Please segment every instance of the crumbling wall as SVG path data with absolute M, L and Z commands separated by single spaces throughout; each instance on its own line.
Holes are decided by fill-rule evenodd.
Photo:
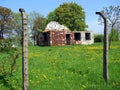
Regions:
M 67 31 L 50 31 L 50 44 L 51 46 L 62 45 L 60 46 L 68 44 L 67 43 L 66 39 L 66 35 L 69 34 L 70 36 L 70 45 L 72 43 L 73 39 L 73 34 L 71 32 Z
M 43 45 L 48 45 L 53 46 L 62 45 L 60 46 L 64 45 L 79 44 L 93 44 L 94 42 L 94 36 L 92 31 L 71 31 L 66 27 L 64 25 L 60 25 L 58 22 L 52 21 L 51 22 L 47 24 L 46 28 L 43 33 L 42 31 L 39 36 L 40 39 L 39 40 L 40 43 L 38 44 Z

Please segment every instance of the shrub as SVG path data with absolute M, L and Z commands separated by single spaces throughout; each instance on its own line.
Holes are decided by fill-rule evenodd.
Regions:
M 3 39 L 1 40 L 0 41 L 0 84 L 6 86 L 4 87 L 7 87 L 2 89 L 5 90 L 7 89 L 5 88 L 9 88 L 9 90 L 16 90 L 15 87 L 19 84 L 15 84 L 15 82 L 18 83 L 18 80 L 16 76 L 16 71 L 18 68 L 16 62 L 17 64 L 17 59 L 18 59 L 20 52 L 19 54 L 19 49 L 15 47 L 13 47 L 14 43 L 13 45 L 14 40 L 12 39 Z M 15 85 L 12 84 L 14 83 Z
M 118 41 L 119 39 L 119 33 L 117 29 L 113 29 L 113 31 L 112 29 L 109 35 L 109 40 L 114 41 Z
M 99 35 L 95 35 L 94 40 L 96 42 L 103 42 L 103 35 L 101 34 L 97 34 Z
M 12 50 L 12 39 L 2 39 L 4 40 L 0 40 L 0 52 L 8 52 Z
M 7 75 L 12 75 L 16 65 L 16 61 L 19 55 L 19 50 L 16 48 L 11 46 L 14 45 L 11 43 L 13 43 L 12 39 L 2 39 L 4 40 L 0 40 L 0 52 L 1 56 L 0 59 L 1 57 L 0 62 L 1 62 L 0 65 L 0 76 L 4 76 L 7 77 Z

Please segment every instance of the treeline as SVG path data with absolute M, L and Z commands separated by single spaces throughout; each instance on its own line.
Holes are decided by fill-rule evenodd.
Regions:
M 119 41 L 120 39 L 119 33 L 117 29 L 115 29 L 111 30 L 111 32 L 109 34 L 109 41 L 111 39 L 113 41 Z M 95 34 L 94 37 L 94 41 L 97 42 L 103 42 L 103 38 L 104 38 L 103 34 Z M 111 37 L 112 34 L 112 39 Z

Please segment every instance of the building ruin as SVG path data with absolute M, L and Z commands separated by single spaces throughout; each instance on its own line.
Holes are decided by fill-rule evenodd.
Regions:
M 93 44 L 94 42 L 94 36 L 92 31 L 71 31 L 66 27 L 62 25 L 61 25 L 57 22 L 53 21 L 49 23 L 46 28 L 43 32 L 39 32 L 38 39 L 38 45 L 43 46 L 55 46 L 60 45 L 60 46 L 64 45 L 79 44 L 86 44 L 84 45 Z

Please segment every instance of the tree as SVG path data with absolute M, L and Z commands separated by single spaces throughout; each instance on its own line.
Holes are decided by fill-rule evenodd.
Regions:
M 112 29 L 109 36 L 111 36 L 112 33 L 113 35 L 111 39 L 113 41 L 118 41 L 119 39 L 119 33 L 117 29 L 113 29 L 113 31 Z
M 66 26 L 73 31 L 80 31 L 85 30 L 85 29 L 87 26 L 85 22 L 85 12 L 84 12 L 82 7 L 75 3 L 71 2 L 72 3 L 64 3 L 57 8 L 52 12 L 51 11 L 47 17 L 47 22 L 50 21 L 56 21 L 60 23 L 61 24 L 65 25 Z
M 45 18 L 43 17 L 38 17 L 40 18 L 36 18 L 36 20 L 34 22 L 33 31 L 34 29 L 33 37 L 34 35 L 34 40 L 37 41 L 36 44 L 39 45 L 39 41 L 38 43 L 39 39 L 39 33 L 38 35 L 39 32 L 44 30 L 45 28 Z
M 29 24 L 32 31 L 32 37 L 34 41 L 34 45 L 36 44 L 37 34 L 38 36 L 38 31 L 43 30 L 44 30 L 45 25 L 44 27 L 44 25 L 45 19 L 42 15 L 35 11 L 32 11 L 29 15 Z
M 21 40 L 22 42 L 21 38 L 22 40 L 22 23 L 21 18 L 22 20 L 21 15 L 22 14 L 14 12 L 13 15 L 14 13 L 14 19 L 13 17 L 14 21 L 14 26 L 13 33 L 15 38 L 14 39 L 14 43 L 18 44 L 16 45 L 21 45 Z
M 47 17 L 46 20 L 45 24 L 47 25 L 50 21 L 55 21 L 55 10 L 51 12 L 50 12 Z
M 11 10 L 5 7 L 0 7 L 0 38 L 4 38 L 3 34 L 5 30 L 9 30 L 12 29 L 14 24 L 13 23 L 13 14 Z
M 42 15 L 35 11 L 31 11 L 33 12 L 30 12 L 28 16 L 29 22 L 29 23 L 31 30 L 33 30 L 34 22 L 37 18 L 44 17 Z
M 103 10 L 101 12 L 106 16 L 108 23 L 109 28 L 110 26 L 111 32 L 113 32 L 112 29 L 113 31 L 116 27 L 115 28 L 116 24 L 118 24 L 120 21 L 120 6 L 111 6 L 103 8 Z M 111 44 L 112 38 L 114 35 L 113 33 L 112 33 L 110 34 L 109 43 L 109 49 Z M 99 21 L 100 23 L 104 23 L 103 22 L 101 18 L 100 16 Z
M 45 18 L 43 17 L 38 17 L 40 18 L 36 18 L 35 22 L 34 20 L 33 30 L 39 31 L 43 31 L 45 27 Z
M 118 33 L 118 40 L 120 40 L 120 20 L 116 25 L 116 29 Z
M 14 25 L 15 32 L 16 32 L 18 37 L 21 37 L 22 31 L 22 23 L 21 18 L 22 20 L 21 15 L 20 13 L 14 13 L 14 21 L 15 27 Z

